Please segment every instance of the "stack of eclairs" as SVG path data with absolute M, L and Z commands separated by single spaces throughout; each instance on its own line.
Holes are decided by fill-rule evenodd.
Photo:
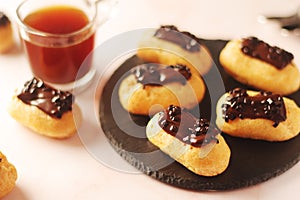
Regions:
M 74 95 L 70 92 L 57 89 L 45 83 L 43 80 L 33 77 L 32 79 L 27 81 L 22 87 L 16 89 L 8 106 L 8 111 L 12 118 L 26 127 L 30 130 L 41 135 L 52 138 L 59 139 L 69 138 L 76 133 L 81 121 L 81 112 L 79 107 L 74 100 Z M 13 190 L 18 176 L 15 166 L 9 162 L 5 155 L 0 150 L 0 198 L 4 197 Z M 8 16 L 4 13 L 0 11 L 0 53 L 6 54 L 14 47 L 14 41 L 12 24 Z
M 244 88 L 235 88 L 226 92 L 219 99 L 216 106 L 216 121 L 211 123 L 209 119 L 194 116 L 190 110 L 201 103 L 206 92 L 203 76 L 209 72 L 213 62 L 209 50 L 195 35 L 185 31 L 179 31 L 177 27 L 172 25 L 164 25 L 155 30 L 147 30 L 141 39 L 136 55 L 145 62 L 132 68 L 130 72 L 122 81 L 119 88 L 119 97 L 122 107 L 130 113 L 137 115 L 144 115 L 152 117 L 146 127 L 146 136 L 152 144 L 194 173 L 203 176 L 210 177 L 218 175 L 224 172 L 230 164 L 231 151 L 222 134 L 226 134 L 237 137 L 274 142 L 285 141 L 297 136 L 300 131 L 300 109 L 294 101 L 285 96 L 298 91 L 300 86 L 300 73 L 294 62 L 292 54 L 278 47 L 270 45 L 255 37 L 251 37 L 230 41 L 221 49 L 219 60 L 226 73 L 246 87 Z M 255 88 L 252 90 L 244 89 L 248 87 Z

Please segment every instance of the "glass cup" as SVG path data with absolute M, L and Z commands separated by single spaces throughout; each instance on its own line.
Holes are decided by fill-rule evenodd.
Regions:
M 96 71 L 92 66 L 92 52 L 94 48 L 95 33 L 97 24 L 97 3 L 86 0 L 49 0 L 45 1 L 37 0 L 26 0 L 18 6 L 16 11 L 20 37 L 22 39 L 32 72 L 34 76 L 41 79 L 45 82 L 59 89 L 66 90 L 71 90 L 79 87 L 83 88 L 90 83 Z

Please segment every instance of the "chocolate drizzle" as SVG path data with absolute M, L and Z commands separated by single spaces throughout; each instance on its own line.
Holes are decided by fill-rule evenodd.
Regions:
M 10 21 L 8 17 L 2 12 L 0 12 L 0 26 L 5 26 L 10 23 Z
M 145 86 L 146 85 L 162 85 L 173 82 L 178 82 L 184 85 L 186 84 L 187 80 L 191 77 L 191 73 L 189 68 L 183 65 L 165 66 L 160 64 L 152 63 L 148 63 L 140 65 L 139 65 L 134 68 L 133 68 L 132 72 L 134 75 L 137 81 Z
M 275 46 L 271 46 L 255 37 L 248 37 L 250 38 L 243 39 L 241 49 L 243 53 L 247 55 L 261 60 L 270 64 L 274 66 L 278 69 L 282 69 L 288 65 L 293 59 L 294 58 L 293 54 L 290 53 L 280 48 Z
M 181 32 L 178 30 L 176 26 L 170 25 L 165 25 L 167 26 L 162 26 L 158 29 L 154 35 L 157 38 L 165 40 L 179 45 L 184 49 L 191 52 L 199 52 L 200 50 L 200 46 L 199 39 L 194 35 L 190 33 L 185 31 Z
M 25 103 L 37 107 L 43 111 L 47 114 L 55 118 L 61 118 L 64 113 L 72 110 L 72 104 L 74 99 L 73 95 L 69 92 L 65 92 L 58 90 L 55 89 L 47 85 L 42 81 L 36 78 L 33 78 L 33 79 L 29 81 L 24 84 L 24 87 L 20 93 L 17 97 Z
M 273 127 L 278 127 L 279 123 L 286 120 L 286 111 L 284 102 L 282 96 L 268 92 L 260 92 L 260 94 L 253 96 L 249 96 L 246 90 L 237 88 L 229 92 L 230 95 L 226 98 L 226 102 L 222 106 L 222 116 L 226 122 L 236 119 L 237 117 L 241 119 L 247 118 L 254 119 L 258 118 L 262 118 L 270 120 L 274 122 Z
M 195 118 L 193 115 L 181 109 L 180 107 L 171 105 L 169 108 L 164 111 L 159 113 L 159 118 L 158 122 L 160 127 L 166 132 L 171 135 L 177 138 L 181 141 L 187 144 L 191 145 L 195 147 L 199 147 L 204 146 L 210 143 L 218 143 L 218 139 L 215 137 L 221 132 L 217 128 L 213 127 L 210 124 L 208 120 L 200 118 L 200 119 Z

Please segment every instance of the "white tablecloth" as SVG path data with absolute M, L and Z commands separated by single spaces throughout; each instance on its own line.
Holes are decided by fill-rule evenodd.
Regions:
M 114 169 L 110 164 L 92 155 L 81 141 L 78 135 L 66 140 L 55 140 L 37 135 L 19 124 L 10 117 L 6 110 L 7 105 L 14 90 L 32 77 L 27 60 L 19 44 L 17 33 L 15 33 L 17 47 L 9 53 L 0 55 L 0 128 L 0 149 L 16 167 L 18 171 L 18 178 L 15 189 L 3 199 L 10 200 L 91 199 L 186 199 L 219 200 L 230 199 L 264 199 L 295 199 L 298 195 L 298 191 L 300 183 L 300 167 L 299 163 L 283 174 L 266 182 L 242 189 L 224 192 L 198 192 L 182 190 L 162 183 L 140 173 L 136 173 L 128 166 L 130 173 Z M 110 21 L 98 28 L 96 44 L 100 45 L 112 37 L 121 33 L 139 28 L 156 27 L 162 24 L 174 24 L 182 30 L 187 30 L 202 38 L 213 39 L 228 39 L 254 35 L 270 43 L 281 47 L 293 53 L 295 57 L 296 64 L 300 67 L 300 39 L 293 36 L 286 37 L 281 34 L 279 26 L 275 23 L 260 24 L 257 17 L 262 14 L 269 14 L 288 15 L 294 12 L 300 4 L 299 0 L 282 1 L 276 0 L 249 0 L 245 1 L 235 0 L 220 1 L 214 0 L 207 1 L 201 0 L 148 0 L 144 1 L 134 0 L 119 0 L 118 10 Z M 20 0 L 14 0 L 8 1 L 0 0 L 0 10 L 4 11 L 12 20 L 14 24 L 15 10 Z M 90 98 L 81 92 L 78 96 L 80 108 L 84 111 L 91 106 Z M 104 144 L 103 151 L 107 151 L 107 159 L 115 159 L 110 146 Z M 88 113 L 84 115 L 83 127 L 91 128 Z

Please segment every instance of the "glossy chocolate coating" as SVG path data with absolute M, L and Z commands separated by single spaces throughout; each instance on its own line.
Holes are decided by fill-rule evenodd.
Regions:
M 230 95 L 226 98 L 226 102 L 222 106 L 222 115 L 226 122 L 236 119 L 237 117 L 241 119 L 248 118 L 252 119 L 261 118 L 271 120 L 274 122 L 273 126 L 276 127 L 280 124 L 279 123 L 286 120 L 286 111 L 284 102 L 282 96 L 268 92 L 261 92 L 260 94 L 253 96 L 248 95 L 246 90 L 237 88 L 229 92 Z
M 158 122 L 160 127 L 166 132 L 171 135 L 177 138 L 183 142 L 187 144 L 191 145 L 195 147 L 200 147 L 208 144 L 214 142 L 214 143 L 218 142 L 216 136 L 220 133 L 217 128 L 213 127 L 210 124 L 208 120 L 200 118 L 200 119 L 195 118 L 193 115 L 181 109 L 180 107 L 171 105 L 169 108 L 164 111 L 159 113 L 160 114 Z
M 142 64 L 137 66 L 133 68 L 132 73 L 134 74 L 137 81 L 145 86 L 146 85 L 162 85 L 173 82 L 178 82 L 184 85 L 191 76 L 191 73 L 189 68 L 183 65 L 165 66 L 160 64 L 152 63 L 145 63 L 147 64 Z
M 8 17 L 2 12 L 0 10 L 0 26 L 5 26 L 10 23 L 10 21 Z
M 270 64 L 274 66 L 278 69 L 282 69 L 288 65 L 293 59 L 294 58 L 293 54 L 290 53 L 280 48 L 275 46 L 271 46 L 268 44 L 260 40 L 255 37 L 248 37 L 250 38 L 243 39 L 241 49 L 243 53 L 247 55 L 261 60 Z
M 184 49 L 191 52 L 199 52 L 200 50 L 200 46 L 199 39 L 194 35 L 188 32 L 180 32 L 175 26 L 171 25 L 166 25 L 168 26 L 162 26 L 158 29 L 154 35 L 157 38 L 165 40 L 176 44 L 180 46 Z
M 20 93 L 17 97 L 25 103 L 37 107 L 43 111 L 47 114 L 55 118 L 61 118 L 64 113 L 72 110 L 72 105 L 74 98 L 74 96 L 69 92 L 65 92 L 58 90 L 55 89 L 47 85 L 42 81 L 38 79 L 34 78 L 33 79 L 29 81 L 24 84 L 24 87 Z

